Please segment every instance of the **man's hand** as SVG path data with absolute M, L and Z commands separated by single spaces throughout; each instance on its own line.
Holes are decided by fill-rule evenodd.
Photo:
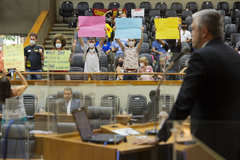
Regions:
M 155 145 L 159 143 L 158 140 L 158 138 L 154 137 L 147 137 L 145 138 L 137 138 L 131 143 L 138 145 Z

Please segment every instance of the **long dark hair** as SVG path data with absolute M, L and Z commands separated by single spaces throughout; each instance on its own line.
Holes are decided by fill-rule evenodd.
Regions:
M 7 77 L 6 76 L 2 76 L 4 77 L 1 77 L 0 82 L 0 103 L 5 104 L 5 100 L 6 98 L 10 98 L 11 94 L 11 84 Z

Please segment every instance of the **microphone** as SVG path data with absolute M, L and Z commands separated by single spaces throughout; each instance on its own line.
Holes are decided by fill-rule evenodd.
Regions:
M 189 46 L 184 46 L 182 50 L 175 59 L 171 62 L 169 66 L 167 67 L 166 72 L 173 67 L 173 66 L 181 57 L 187 53 L 189 53 L 191 49 L 190 48 Z

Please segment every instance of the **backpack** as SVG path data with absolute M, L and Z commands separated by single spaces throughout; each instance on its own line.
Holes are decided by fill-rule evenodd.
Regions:
M 76 28 L 77 27 L 77 23 L 78 19 L 75 19 L 71 21 L 70 22 L 68 27 L 71 28 Z
M 97 48 L 95 46 L 95 50 L 98 56 L 99 59 L 99 54 Z M 86 52 L 85 58 L 86 60 L 86 56 L 90 49 L 89 47 Z

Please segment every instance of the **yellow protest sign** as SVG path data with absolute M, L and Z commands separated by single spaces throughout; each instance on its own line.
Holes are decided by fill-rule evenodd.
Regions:
M 108 36 L 109 39 L 111 37 L 112 29 L 110 25 L 106 23 L 105 26 L 106 24 L 106 33 Z
M 70 68 L 69 58 L 71 53 L 71 51 L 69 50 L 59 50 L 61 51 L 55 50 L 45 50 L 45 52 L 44 57 L 45 55 L 44 64 L 44 68 L 43 68 L 45 71 L 50 70 L 69 70 Z
M 178 39 L 180 38 L 179 31 L 179 24 L 181 24 L 181 22 L 180 18 L 161 18 L 159 19 L 154 19 L 156 31 L 156 39 Z
M 3 46 L 4 56 L 4 68 L 15 68 L 19 70 L 20 71 L 25 71 L 25 64 L 24 55 L 23 44 L 20 44 L 16 45 L 5 45 Z

